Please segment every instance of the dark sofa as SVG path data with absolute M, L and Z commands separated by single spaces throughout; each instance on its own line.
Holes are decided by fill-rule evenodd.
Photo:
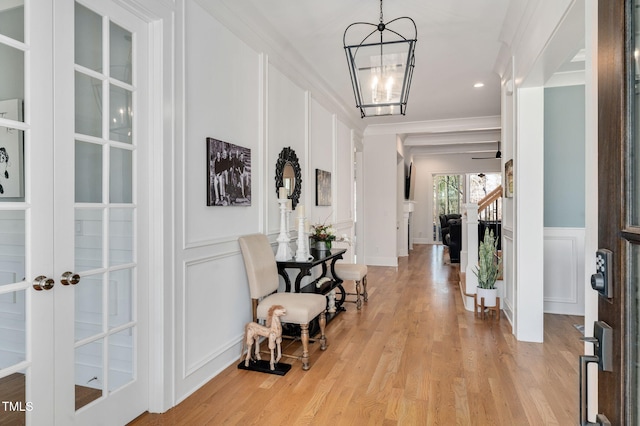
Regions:
M 449 254 L 451 263 L 460 263 L 460 254 L 462 246 L 462 219 L 453 219 L 449 221 Z
M 442 214 L 439 216 L 441 231 L 441 236 L 443 244 L 450 246 L 450 238 L 449 234 L 450 230 L 450 221 L 461 220 L 461 214 Z

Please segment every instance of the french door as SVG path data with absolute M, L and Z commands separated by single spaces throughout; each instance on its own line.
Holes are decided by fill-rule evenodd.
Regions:
M 0 160 L 5 147 L 5 155 L 0 167 L 0 375 L 0 417 L 30 424 L 124 424 L 148 408 L 147 335 L 148 235 L 146 225 L 149 215 L 146 191 L 140 191 L 140 182 L 146 182 L 148 87 L 146 24 L 108 0 L 13 0 L 0 2 L 0 73 L 5 75 L 0 94 Z

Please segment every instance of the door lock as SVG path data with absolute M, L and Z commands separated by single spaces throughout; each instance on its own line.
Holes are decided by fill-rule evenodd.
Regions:
M 596 321 L 594 324 L 594 337 L 585 337 L 580 339 L 594 344 L 594 351 L 595 355 L 580 355 L 580 371 L 579 375 L 580 393 L 580 425 L 583 426 L 599 425 L 604 426 L 611 426 L 604 414 L 597 414 L 596 423 L 592 423 L 587 420 L 588 408 L 588 364 L 597 362 L 599 370 L 604 371 L 613 371 L 613 351 L 613 330 L 609 325 L 602 321 Z
M 612 337 L 613 332 L 612 328 L 606 323 L 602 321 L 596 321 L 594 324 L 594 337 L 583 337 L 581 340 L 594 344 L 594 352 L 597 359 L 599 370 L 609 372 L 613 371 L 613 335 Z
M 591 276 L 591 285 L 594 290 L 598 291 L 600 295 L 609 298 L 613 298 L 613 287 L 612 285 L 613 281 L 612 264 L 613 254 L 611 250 L 605 249 L 601 249 L 596 252 L 596 273 Z

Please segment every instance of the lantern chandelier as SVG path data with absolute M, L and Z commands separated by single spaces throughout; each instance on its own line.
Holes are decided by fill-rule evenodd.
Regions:
M 354 22 L 346 28 L 343 37 L 343 43 L 347 59 L 357 107 L 360 108 L 361 117 L 405 114 L 408 97 L 415 61 L 415 46 L 417 39 L 417 30 L 414 20 L 408 17 L 400 17 L 385 23 L 383 19 L 382 0 L 380 0 L 380 15 L 378 24 L 362 22 Z M 407 38 L 399 33 L 404 30 L 413 33 Z M 352 44 L 349 40 L 362 40 L 357 44 Z

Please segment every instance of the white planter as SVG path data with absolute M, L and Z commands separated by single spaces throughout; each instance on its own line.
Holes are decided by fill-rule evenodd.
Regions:
M 486 289 L 477 287 L 477 294 L 478 304 L 480 304 L 483 297 L 484 299 L 484 307 L 492 307 L 496 306 L 497 288 L 491 289 Z

